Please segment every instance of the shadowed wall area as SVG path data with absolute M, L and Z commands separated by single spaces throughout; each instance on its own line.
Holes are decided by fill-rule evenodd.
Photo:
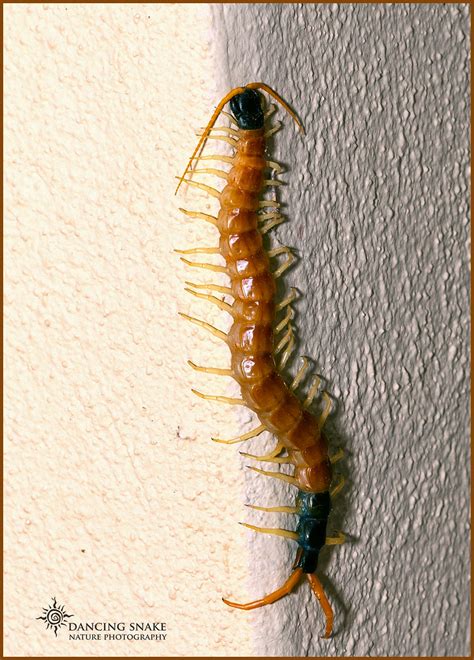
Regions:
M 277 89 L 300 115 L 307 133 L 301 137 L 285 117 L 284 130 L 275 135 L 273 157 L 288 167 L 278 199 L 285 203 L 289 222 L 277 228 L 274 241 L 297 248 L 300 263 L 285 275 L 285 282 L 301 291 L 296 322 L 300 339 L 299 354 L 311 356 L 338 404 L 329 425 L 334 447 L 342 445 L 348 453 L 341 469 L 349 485 L 334 503 L 333 526 L 354 537 L 346 545 L 326 551 L 321 567 L 325 586 L 336 610 L 334 641 L 319 640 L 322 619 L 319 608 L 304 584 L 290 597 L 255 613 L 255 636 L 259 653 L 274 655 L 461 655 L 469 653 L 469 402 L 468 316 L 469 194 L 469 11 L 466 5 L 227 5 L 213 8 L 221 46 L 222 77 L 229 87 L 260 79 Z M 256 598 L 280 584 L 288 574 L 295 551 L 293 542 L 249 534 L 250 594 Z M 246 482 L 248 500 L 266 505 L 292 501 L 281 484 L 251 473 Z M 255 524 L 286 527 L 283 515 L 260 514 Z

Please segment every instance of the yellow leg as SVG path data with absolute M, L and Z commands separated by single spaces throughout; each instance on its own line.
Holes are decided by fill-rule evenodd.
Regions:
M 261 233 L 264 234 L 268 233 L 271 229 L 281 224 L 285 221 L 285 217 L 279 214 L 275 214 L 278 216 L 273 220 L 269 221 L 262 226 L 261 229 Z
M 289 358 L 295 347 L 295 340 L 293 334 L 292 329 L 290 326 L 291 331 L 291 335 L 290 340 L 285 350 L 282 355 L 279 366 L 281 370 L 282 369 L 284 368 Z
M 344 476 L 340 475 L 340 478 L 338 483 L 335 487 L 330 490 L 330 497 L 332 498 L 339 493 L 342 489 L 345 483 L 345 479 Z
M 238 139 L 240 136 L 240 131 L 227 126 L 215 126 L 211 128 L 210 127 L 210 132 L 214 132 L 219 131 L 226 133 L 229 135 Z M 207 130 L 203 126 L 202 131 L 203 131 Z
M 239 452 L 242 456 L 246 456 L 255 460 L 260 461 L 266 460 L 272 462 L 275 458 L 282 450 L 286 446 L 282 442 L 278 442 L 275 446 L 275 448 L 270 452 L 264 456 L 254 456 L 251 454 L 244 454 L 243 452 Z
M 341 460 L 344 456 L 344 451 L 342 448 L 338 448 L 340 449 L 333 455 L 329 457 L 330 463 L 333 464 L 334 464 Z
M 338 536 L 336 537 L 326 537 L 325 541 L 325 545 L 340 545 L 344 544 L 346 539 L 344 534 L 342 532 L 338 532 Z
M 200 372 L 218 375 L 227 376 L 233 377 L 233 373 L 231 369 L 214 368 L 198 366 L 190 360 L 188 360 L 188 364 L 195 370 Z
M 284 327 L 290 323 L 294 316 L 294 312 L 290 306 L 288 306 L 288 308 L 287 312 L 285 316 L 279 323 L 275 328 L 274 331 L 275 334 L 279 334 L 284 328 Z
M 188 249 L 186 250 L 174 249 L 174 252 L 180 254 L 220 254 L 220 251 L 218 247 L 199 247 L 197 248 Z
M 189 217 L 200 219 L 204 220 L 216 226 L 217 224 L 217 218 L 209 214 L 204 213 L 196 211 L 190 211 L 179 207 L 179 211 Z
M 309 367 L 309 361 L 307 357 L 302 356 L 301 361 L 301 365 L 298 370 L 291 384 L 290 389 L 294 391 L 297 389 Z
M 321 382 L 321 379 L 317 376 L 313 378 L 313 382 L 308 392 L 308 394 L 305 400 L 303 405 L 306 407 L 310 406 L 319 390 Z
M 269 207 L 278 208 L 282 205 L 280 203 L 274 200 L 262 200 L 258 203 L 259 208 L 267 208 Z
M 212 334 L 222 340 L 227 342 L 227 334 L 211 325 L 201 320 L 194 317 L 189 316 L 181 312 L 177 312 L 180 316 L 201 327 L 207 330 Z
M 225 302 L 213 296 L 207 294 L 203 294 L 192 290 L 193 289 L 185 288 L 185 291 L 193 295 L 198 298 L 211 302 L 221 309 L 227 312 L 232 315 L 232 306 Z
M 276 311 L 280 311 L 286 306 L 290 304 L 296 299 L 297 295 L 297 289 L 293 287 L 291 289 L 291 293 L 282 301 L 277 305 L 276 306 Z
M 261 599 L 245 604 L 240 604 L 231 602 L 223 598 L 224 603 L 230 606 L 238 609 L 247 610 L 255 609 L 274 602 L 289 594 L 299 581 L 302 574 L 302 569 L 298 568 L 292 574 L 282 587 Z
M 283 442 L 278 442 L 273 450 L 268 454 L 264 456 L 257 456 L 240 452 L 239 453 L 244 456 L 249 457 L 255 460 L 274 462 L 288 462 L 287 459 L 283 460 L 284 459 L 276 459 L 276 457 L 284 448 Z
M 246 405 L 246 402 L 242 399 L 235 398 L 217 395 L 210 395 L 204 394 L 194 389 L 191 389 L 192 392 L 199 397 L 206 400 L 210 400 L 228 404 L 233 405 Z
M 227 440 L 216 438 L 210 438 L 215 442 L 229 445 L 238 443 L 243 442 L 256 437 L 266 430 L 266 427 L 262 424 L 251 431 L 231 439 Z
M 198 188 L 206 192 L 210 195 L 216 198 L 220 197 L 221 192 L 214 188 L 205 184 L 188 179 L 184 178 L 182 181 L 186 183 L 191 186 Z M 175 179 L 181 180 L 181 177 L 176 176 Z
M 262 183 L 267 187 L 275 187 L 284 185 L 286 184 L 282 181 L 275 179 L 267 179 Z
M 275 353 L 278 354 L 291 339 L 292 337 L 292 329 L 290 324 L 287 331 L 277 345 L 275 349 Z
M 268 254 L 271 257 L 277 256 L 281 254 L 285 254 L 286 258 L 284 262 L 277 268 L 273 274 L 275 278 L 279 277 L 295 262 L 295 257 L 289 248 L 285 246 L 286 247 L 279 247 L 269 251 Z
M 264 114 L 264 120 L 266 121 L 276 110 L 276 106 L 272 104 L 270 104 L 268 109 Z
M 272 128 L 265 132 L 264 137 L 267 139 L 272 135 L 279 131 L 282 125 L 280 121 L 278 121 Z
M 269 462 L 279 464 L 289 464 L 293 462 L 287 457 L 279 458 L 268 455 L 262 456 L 258 456 L 250 454 L 243 452 L 238 452 L 243 456 L 250 459 L 262 462 Z
M 226 156 L 221 154 L 216 154 L 212 155 L 208 155 L 195 157 L 193 160 L 197 161 L 204 160 L 219 160 L 223 162 L 231 164 L 234 162 L 234 158 L 230 156 Z
M 233 116 L 229 113 L 225 111 L 221 111 L 221 115 L 222 114 L 228 118 L 234 125 L 238 126 L 238 123 Z
M 236 145 L 238 141 L 230 137 L 221 136 L 215 135 L 207 135 L 207 140 L 223 141 L 224 142 L 235 148 Z
M 273 161 L 268 160 L 267 162 L 266 160 L 266 165 L 270 168 L 274 170 L 277 174 L 281 173 L 285 170 L 284 169 L 280 164 Z
M 277 472 L 267 471 L 257 468 L 250 466 L 246 466 L 251 470 L 263 475 L 275 478 L 286 482 L 298 487 L 298 481 L 292 476 Z
M 319 426 L 320 430 L 324 426 L 325 422 L 331 411 L 332 407 L 332 402 L 327 392 L 323 392 L 323 398 L 325 402 L 325 407 L 318 421 Z
M 271 211 L 273 212 L 258 213 L 258 222 L 261 224 L 270 219 L 273 219 L 280 216 L 280 213 L 275 211 Z
M 204 263 L 198 262 L 193 262 L 184 258 L 185 257 L 180 257 L 180 260 L 188 266 L 201 268 L 215 272 L 227 273 L 226 267 L 218 265 Z
M 228 179 L 228 172 L 221 170 L 213 168 L 205 168 L 203 169 L 199 169 L 193 170 L 193 173 L 196 174 L 202 173 L 203 174 L 210 174 L 226 180 Z
M 298 513 L 298 509 L 295 507 L 287 506 L 265 507 L 258 506 L 249 504 L 245 504 L 246 507 L 261 511 L 267 512 L 271 512 L 271 513 L 275 512 L 280 513 L 278 512 L 294 514 Z
M 240 522 L 239 524 L 256 532 L 264 533 L 289 538 L 293 540 L 298 540 L 298 535 L 296 532 L 279 528 L 264 528 L 258 527 L 245 523 Z
M 185 285 L 191 286 L 197 289 L 204 289 L 221 293 L 228 295 L 232 295 L 232 288 L 210 283 L 201 284 L 185 281 Z

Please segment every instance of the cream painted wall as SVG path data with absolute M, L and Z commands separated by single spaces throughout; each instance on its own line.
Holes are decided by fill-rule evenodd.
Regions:
M 185 192 L 174 198 L 175 175 L 182 171 L 197 139 L 195 133 L 223 90 L 216 87 L 211 12 L 207 5 L 124 5 L 22 4 L 5 6 L 5 262 L 6 410 L 5 445 L 6 508 L 5 647 L 6 655 L 231 655 L 251 653 L 249 619 L 239 619 L 221 603 L 221 596 L 236 593 L 246 574 L 245 533 L 238 527 L 242 481 L 236 454 L 209 441 L 210 435 L 230 436 L 241 430 L 234 410 L 201 402 L 190 391 L 190 385 L 206 390 L 206 379 L 188 369 L 186 358 L 205 363 L 225 363 L 225 348 L 176 316 L 179 309 L 197 313 L 222 326 L 221 315 L 187 299 L 182 286 L 190 274 L 171 250 L 216 241 L 211 227 L 183 219 L 177 209 L 194 196 Z M 53 596 L 79 621 L 166 621 L 167 641 L 70 641 L 64 628 L 55 636 L 38 618 Z M 207 380 L 217 390 L 223 384 Z

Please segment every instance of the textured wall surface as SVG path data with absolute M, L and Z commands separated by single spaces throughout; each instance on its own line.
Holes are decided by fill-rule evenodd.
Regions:
M 468 291 L 469 217 L 469 12 L 464 5 L 44 5 L 7 5 L 5 14 L 6 244 L 6 513 L 5 650 L 7 655 L 465 655 L 469 653 Z M 210 434 L 228 437 L 251 427 L 250 415 L 194 399 L 188 387 L 229 395 L 232 387 L 189 371 L 184 360 L 224 367 L 227 351 L 196 328 L 177 321 L 177 310 L 190 311 L 224 328 L 223 315 L 183 295 L 183 279 L 209 281 L 209 277 L 184 270 L 171 249 L 215 242 L 211 227 L 180 219 L 178 205 L 205 209 L 210 200 L 184 190 L 174 199 L 174 175 L 181 170 L 212 107 L 230 86 L 261 79 L 274 87 L 297 109 L 307 133 L 299 135 L 288 118 L 271 146 L 273 157 L 285 163 L 287 186 L 278 193 L 289 219 L 271 240 L 294 247 L 300 259 L 284 280 L 302 292 L 296 306 L 300 354 L 311 356 L 336 404 L 328 426 L 334 447 L 344 446 L 346 487 L 336 502 L 330 525 L 349 534 L 348 544 L 325 552 L 319 569 L 336 614 L 334 639 L 320 640 L 323 617 L 306 584 L 274 606 L 248 613 L 224 609 L 220 595 L 251 600 L 278 586 L 288 575 L 295 550 L 290 542 L 247 533 L 235 524 L 243 519 L 271 526 L 291 526 L 294 521 L 242 511 L 242 501 L 268 505 L 288 502 L 292 496 L 281 484 L 246 472 L 237 452 L 208 442 Z M 70 641 L 64 629 L 56 637 L 36 619 L 54 595 L 78 621 L 166 621 L 167 641 Z M 268 437 L 251 444 L 256 451 L 272 444 Z
M 275 655 L 447 655 L 468 654 L 469 588 L 469 434 L 468 289 L 469 219 L 469 9 L 460 5 L 258 5 L 216 7 L 224 28 L 222 59 L 231 85 L 262 79 L 280 91 L 299 113 L 308 133 L 302 138 L 287 121 L 276 139 L 276 157 L 289 166 L 281 199 L 287 203 L 289 222 L 278 229 L 277 240 L 297 248 L 300 261 L 285 279 L 304 293 L 297 307 L 301 354 L 312 356 L 339 404 L 330 424 L 335 445 L 343 444 L 349 454 L 342 468 L 349 484 L 337 502 L 332 525 L 351 534 L 353 542 L 326 552 L 321 566 L 329 596 L 335 605 L 337 636 L 329 642 L 318 638 L 323 626 L 319 608 L 303 584 L 296 595 L 255 613 L 257 652 Z M 284 581 L 295 550 L 280 539 L 250 538 L 254 597 Z M 282 487 L 252 474 L 247 485 L 249 499 L 264 503 L 282 501 Z M 269 522 L 268 513 L 254 519 Z

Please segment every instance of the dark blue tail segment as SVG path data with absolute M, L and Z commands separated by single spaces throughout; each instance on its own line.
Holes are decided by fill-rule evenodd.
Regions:
M 250 130 L 259 129 L 264 127 L 264 117 L 261 98 L 258 92 L 252 89 L 245 89 L 245 91 L 233 97 L 230 101 L 230 108 L 233 115 L 238 123 L 240 129 L 245 130 Z
M 297 529 L 299 549 L 295 564 L 295 568 L 302 568 L 304 573 L 313 573 L 316 569 L 320 550 L 325 545 L 327 524 L 329 514 L 331 507 L 330 496 L 328 491 L 320 493 L 314 493 L 299 491 L 297 499 L 297 505 L 299 516 L 299 520 Z

